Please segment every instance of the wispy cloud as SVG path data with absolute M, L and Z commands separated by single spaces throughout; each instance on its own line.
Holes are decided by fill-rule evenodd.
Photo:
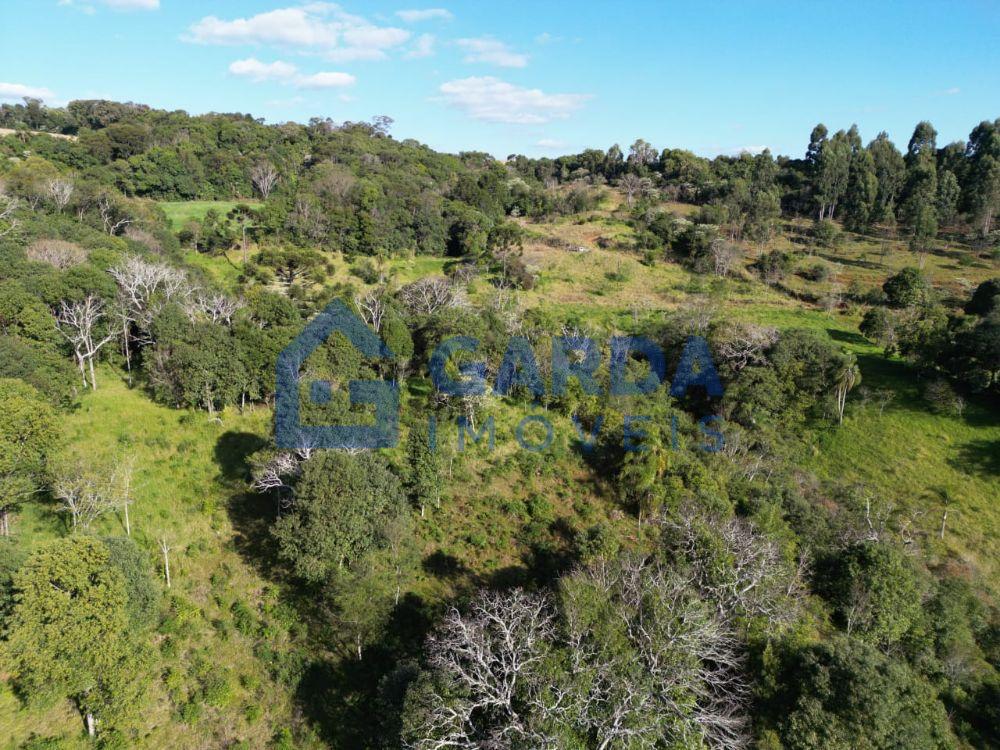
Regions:
M 359 16 L 344 12 L 339 6 L 329 3 L 317 2 L 297 7 L 281 8 L 244 18 L 222 20 L 215 16 L 207 16 L 190 26 L 181 39 L 193 43 L 213 45 L 258 45 L 273 46 L 321 55 L 327 59 L 336 61 L 376 60 L 386 58 L 386 51 L 404 44 L 412 35 L 409 31 L 389 26 L 378 26 Z
M 457 40 L 456 44 L 467 52 L 464 61 L 486 63 L 502 67 L 523 68 L 528 64 L 528 56 L 511 50 L 506 44 L 491 37 L 480 37 L 478 38 L 465 38 Z
M 537 140 L 534 145 L 538 148 L 547 150 L 564 148 L 567 144 L 563 141 L 558 139 L 545 138 Z
M 952 96 L 961 93 L 961 89 L 958 87 L 951 87 L 935 93 L 940 96 Z
M 432 34 L 423 34 L 416 39 L 410 50 L 406 53 L 405 57 L 412 59 L 416 59 L 429 57 L 434 54 L 435 38 Z
M 157 10 L 160 6 L 159 0 L 92 0 L 92 2 L 77 2 L 74 0 L 59 0 L 58 5 L 69 7 L 74 7 L 87 14 L 91 14 L 95 12 L 94 3 L 105 6 L 113 10 L 122 11 L 145 10 Z
M 355 76 L 347 73 L 330 71 L 311 74 L 302 74 L 295 65 L 280 60 L 267 64 L 253 57 L 232 62 L 228 69 L 232 75 L 248 78 L 255 83 L 266 82 L 275 82 L 300 88 L 339 88 L 353 85 L 356 81 Z
M 542 124 L 558 119 L 565 119 L 582 107 L 590 96 L 579 94 L 551 94 L 538 89 L 530 89 L 517 86 L 493 77 L 470 77 L 447 82 L 440 87 L 441 100 L 477 119 L 492 122 L 516 124 Z
M 441 20 L 448 21 L 454 18 L 453 14 L 448 10 L 443 8 L 430 8 L 426 9 L 417 9 L 401 10 L 396 12 L 396 16 L 408 23 L 414 23 L 432 20 Z
M 14 83 L 0 82 L 0 101 L 7 101 L 20 102 L 24 97 L 39 99 L 50 103 L 55 98 L 55 94 L 48 88 L 32 86 L 18 83 Z

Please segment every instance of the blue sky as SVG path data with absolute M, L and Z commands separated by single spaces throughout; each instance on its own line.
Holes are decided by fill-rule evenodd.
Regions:
M 821 120 L 832 130 L 857 122 L 866 141 L 884 128 L 903 148 L 917 120 L 928 119 L 938 128 L 940 143 L 965 138 L 976 122 L 1000 117 L 1000 3 L 983 1 L 921 2 L 669 2 L 532 2 L 384 1 L 331 3 L 275 0 L 0 0 L 0 99 L 13 100 L 28 92 L 57 104 L 76 98 L 132 100 L 171 110 L 249 112 L 273 122 L 321 116 L 341 121 L 387 114 L 395 118 L 394 136 L 415 138 L 441 150 L 485 150 L 495 154 L 554 155 L 644 138 L 658 147 L 683 147 L 707 156 L 769 147 L 779 153 L 802 155 L 812 126 Z

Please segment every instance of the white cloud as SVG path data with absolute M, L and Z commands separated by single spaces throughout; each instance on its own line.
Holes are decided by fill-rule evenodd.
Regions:
M 431 20 L 452 20 L 454 17 L 452 13 L 446 9 L 442 8 L 430 8 L 428 9 L 414 9 L 397 11 L 396 15 L 405 22 L 409 23 L 413 23 Z
M 528 56 L 511 50 L 507 45 L 500 41 L 489 37 L 459 39 L 456 43 L 467 52 L 464 62 L 480 62 L 505 67 L 522 68 L 526 66 L 528 61 Z
M 958 87 L 951 87 L 940 92 L 941 95 L 950 96 L 959 94 L 962 90 Z
M 356 77 L 348 73 L 338 72 L 320 72 L 311 75 L 299 77 L 295 82 L 295 85 L 300 88 L 336 88 L 350 86 L 356 82 Z
M 120 10 L 155 10 L 159 8 L 160 4 L 159 0 L 102 0 L 103 4 L 113 9 Z
M 405 57 L 412 59 L 425 58 L 433 55 L 434 51 L 435 37 L 430 34 L 423 34 L 415 40 L 414 44 L 410 50 L 406 53 Z
M 726 153 L 731 156 L 738 156 L 742 154 L 757 155 L 770 148 L 768 145 L 760 144 L 758 145 L 748 145 L 728 150 Z
M 536 141 L 535 146 L 542 149 L 558 149 L 563 148 L 567 145 L 563 140 L 544 138 Z
M 234 61 L 228 68 L 230 73 L 237 76 L 246 77 L 256 83 L 273 81 L 299 88 L 335 88 L 353 85 L 356 81 L 355 77 L 349 73 L 327 71 L 310 74 L 302 74 L 295 65 L 279 60 L 272 63 L 265 63 L 253 58 Z
M 25 97 L 40 99 L 49 102 L 56 96 L 50 89 L 43 87 L 37 87 L 16 83 L 0 82 L 0 101 L 5 101 L 20 102 Z
M 125 11 L 140 10 L 157 10 L 160 6 L 159 0 L 95 0 L 96 2 L 113 10 Z M 64 6 L 72 6 L 89 15 L 95 12 L 93 5 L 87 2 L 75 2 L 75 0 L 59 0 L 57 5 Z
M 360 16 L 346 13 L 335 4 L 317 2 L 295 7 L 277 9 L 245 18 L 222 20 L 215 16 L 207 16 L 190 26 L 183 39 L 194 43 L 218 45 L 269 45 L 322 54 L 327 60 L 342 61 L 384 59 L 387 50 L 403 44 L 410 38 L 411 32 L 400 28 L 375 26 Z
M 564 119 L 583 106 L 589 95 L 573 94 L 549 94 L 537 89 L 523 88 L 492 77 L 470 77 L 445 83 L 440 88 L 443 101 L 452 106 L 462 110 L 475 119 L 493 122 L 517 124 L 542 124 L 557 119 Z
M 287 80 L 295 76 L 297 72 L 296 66 L 279 60 L 272 63 L 264 63 L 254 58 L 249 58 L 235 61 L 229 65 L 228 71 L 234 75 L 247 77 L 256 82 L 260 82 L 272 80 Z

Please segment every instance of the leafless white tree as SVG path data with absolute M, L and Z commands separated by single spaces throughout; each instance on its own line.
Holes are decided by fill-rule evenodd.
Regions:
M 15 230 L 18 225 L 18 220 L 13 216 L 19 205 L 19 200 L 15 197 L 7 195 L 0 190 L 0 237 L 6 236 Z
M 113 510 L 116 504 L 113 482 L 107 478 L 101 476 L 94 470 L 84 466 L 81 462 L 59 468 L 52 482 L 53 495 L 59 500 L 61 510 L 70 514 L 74 530 L 80 528 L 86 530 L 100 516 Z
M 399 299 L 411 313 L 429 315 L 434 313 L 441 309 L 452 306 L 456 300 L 456 289 L 448 279 L 443 277 L 426 277 L 402 287 L 398 293 Z
M 797 616 L 805 591 L 800 568 L 786 561 L 777 545 L 763 534 L 750 522 L 740 518 L 723 519 L 702 513 L 690 506 L 684 506 L 676 519 L 666 522 L 672 546 L 689 564 L 694 583 L 706 598 L 715 602 L 720 616 L 727 619 L 737 616 L 763 617 L 776 628 L 785 626 Z M 720 542 L 727 558 L 727 564 L 718 564 L 717 551 L 706 547 L 702 540 L 706 533 Z
M 721 360 L 725 361 L 733 370 L 738 372 L 748 366 L 761 365 L 766 363 L 766 352 L 778 341 L 778 334 L 777 329 L 753 324 L 742 324 L 738 323 L 732 325 L 722 334 L 718 349 L 718 354 Z
M 387 295 L 385 288 L 380 288 L 361 295 L 355 295 L 355 302 L 364 320 L 373 328 L 376 333 L 380 332 L 385 316 L 388 312 Z
M 253 184 L 260 193 L 263 199 L 266 200 L 280 178 L 280 175 L 274 165 L 266 161 L 260 162 L 250 169 L 250 177 Z
M 722 238 L 717 238 L 711 243 L 709 251 L 713 267 L 713 271 L 716 275 L 723 276 L 728 276 L 741 254 L 739 246 Z
M 632 207 L 636 195 L 644 197 L 650 195 L 655 191 L 652 181 L 646 177 L 640 177 L 634 174 L 630 173 L 623 176 L 618 183 L 619 187 L 625 195 L 628 207 Z
M 222 294 L 212 293 L 195 293 L 186 306 L 185 311 L 192 320 L 203 317 L 214 323 L 220 323 L 228 326 L 232 324 L 233 316 L 245 306 L 242 300 L 228 297 Z
M 56 317 L 56 327 L 72 346 L 85 386 L 87 385 L 87 369 L 89 365 L 90 387 L 97 390 L 94 359 L 102 347 L 115 337 L 115 332 L 108 332 L 107 327 L 100 325 L 105 318 L 103 301 L 94 295 L 88 295 L 84 300 L 77 302 L 62 301 Z
M 464 615 L 454 608 L 447 614 L 441 627 L 429 640 L 430 663 L 443 677 L 463 694 L 463 698 L 456 701 L 434 694 L 424 735 L 414 746 L 419 750 L 441 750 L 445 748 L 510 747 L 512 743 L 536 740 L 517 700 L 522 682 L 532 678 L 531 672 L 543 658 L 554 631 L 553 617 L 544 598 L 516 590 L 508 594 L 483 593 L 473 603 L 468 614 Z M 474 740 L 484 732 L 489 732 L 489 739 L 484 743 Z M 478 726 L 489 716 L 489 726 Z M 549 743 L 539 742 L 533 746 L 542 747 Z
M 46 186 L 47 191 L 57 210 L 60 214 L 68 204 L 73 194 L 75 187 L 73 181 L 67 178 L 53 178 L 47 181 Z
M 86 261 L 88 254 L 85 249 L 74 243 L 57 239 L 45 238 L 34 241 L 26 250 L 26 255 L 31 260 L 46 263 L 60 270 L 64 270 L 82 263 Z
M 122 207 L 109 196 L 105 194 L 99 197 L 97 204 L 104 228 L 107 234 L 114 235 L 118 233 L 118 231 L 131 224 L 134 220 Z
M 161 537 L 157 542 L 163 556 L 164 571 L 166 588 L 171 588 L 171 577 L 169 559 L 169 552 L 171 551 L 171 547 L 166 537 Z
M 148 262 L 137 256 L 128 255 L 119 264 L 110 268 L 109 272 L 116 282 L 123 303 L 141 334 L 148 333 L 153 319 L 164 303 L 171 301 L 183 301 L 192 294 L 192 289 L 183 271 L 161 263 Z

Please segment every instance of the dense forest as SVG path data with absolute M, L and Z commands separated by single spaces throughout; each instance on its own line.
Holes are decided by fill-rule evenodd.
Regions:
M 642 141 L 552 159 L 441 152 L 392 135 L 393 120 L 267 124 L 247 114 L 188 115 L 131 103 L 81 99 L 57 109 L 29 99 L 0 112 L 0 354 L 0 748 L 727 748 L 980 748 L 1000 746 L 1000 138 L 1000 119 L 974 125 L 967 141 L 939 145 L 933 125 L 921 121 L 902 149 L 883 131 L 866 143 L 857 129 L 813 128 L 802 158 L 746 153 L 709 159 Z M 309 425 L 363 423 L 371 414 L 351 404 L 349 382 L 381 377 L 400 388 L 400 444 L 377 452 L 278 448 L 272 426 L 278 354 L 334 299 L 350 307 L 395 355 L 370 359 L 337 332 L 301 363 L 302 416 Z M 705 338 L 723 393 L 696 386 L 678 394 L 658 379 L 639 406 L 611 388 L 614 336 L 645 336 L 664 352 L 667 375 L 682 369 L 689 336 Z M 457 378 L 476 368 L 493 384 L 514 339 L 525 342 L 539 383 L 454 396 L 438 389 L 427 368 L 442 340 L 474 337 L 478 350 L 454 353 L 444 367 Z M 556 383 L 556 350 L 594 374 Z M 555 438 L 520 441 L 521 430 L 536 416 L 552 426 Z M 309 398 L 313 380 L 333 383 L 328 399 Z M 641 378 L 650 364 L 636 353 L 624 364 Z

